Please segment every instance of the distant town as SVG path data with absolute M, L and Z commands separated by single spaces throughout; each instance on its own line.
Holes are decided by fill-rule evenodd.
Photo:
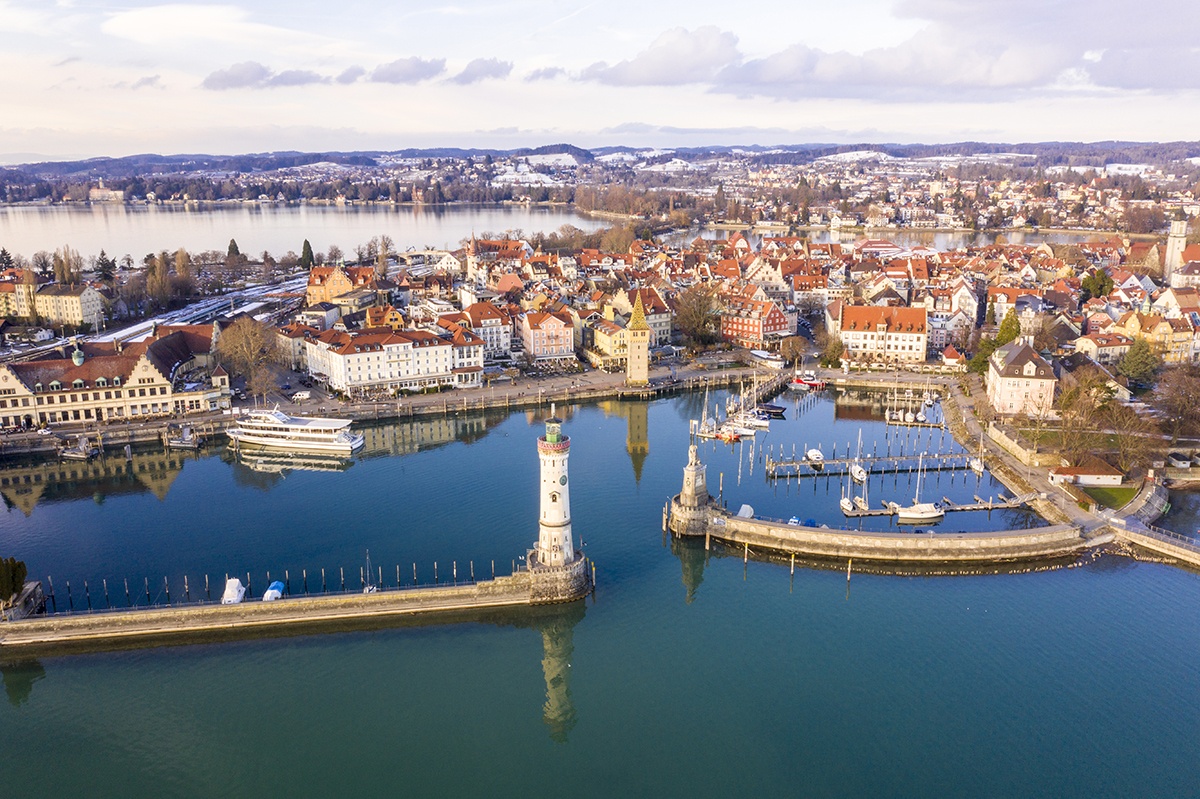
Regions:
M 889 154 L 881 148 L 815 154 L 780 151 L 681 153 L 623 150 L 598 155 L 566 147 L 547 152 L 356 157 L 277 165 L 271 156 L 235 172 L 201 168 L 113 178 L 117 163 L 78 167 L 110 174 L 85 181 L 62 165 L 41 165 L 7 173 L 9 200 L 102 203 L 184 203 L 221 199 L 257 202 L 361 202 L 560 201 L 612 216 L 614 226 L 591 234 L 568 226 L 550 233 L 478 233 L 451 250 L 416 250 L 383 234 L 353 248 L 250 255 L 233 240 L 223 252 L 158 251 L 141 258 L 71 250 L 0 254 L 0 310 L 5 346 L 0 373 L 0 421 L 8 430 L 222 412 L 239 399 L 304 388 L 350 402 L 480 387 L 531 375 L 626 371 L 629 367 L 631 319 L 648 326 L 651 358 L 676 363 L 706 351 L 729 351 L 748 362 L 777 355 L 790 367 L 978 375 L 986 400 L 980 418 L 1011 421 L 1028 446 L 1051 445 L 1063 455 L 1065 469 L 1135 472 L 1162 460 L 1170 443 L 1199 432 L 1192 409 L 1200 395 L 1200 204 L 1200 163 L 1172 152 L 1169 163 L 1086 163 L 1098 157 L 1057 153 Z M 1023 244 L 988 243 L 947 250 L 901 242 L 909 230 L 1076 231 L 1066 244 L 1042 234 Z M 219 299 L 249 289 L 261 300 L 238 310 Z

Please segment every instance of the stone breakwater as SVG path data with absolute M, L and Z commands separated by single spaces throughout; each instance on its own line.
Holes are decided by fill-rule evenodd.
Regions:
M 386 590 L 371 593 L 339 594 L 285 598 L 272 602 L 254 601 L 230 605 L 209 604 L 42 616 L 0 624 L 0 651 L 81 647 L 92 649 L 141 643 L 170 643 L 173 638 L 182 641 L 204 635 L 250 633 L 257 629 L 315 626 L 391 617 L 415 617 L 449 613 L 570 602 L 585 597 L 592 587 L 590 560 L 579 555 L 573 563 L 557 568 L 528 568 L 510 575 L 470 584 Z
M 877 533 L 838 529 L 809 527 L 770 520 L 735 516 L 711 501 L 698 507 L 686 507 L 678 494 L 671 499 L 667 512 L 667 528 L 679 537 L 704 537 L 706 542 L 715 540 L 723 544 L 804 557 L 898 563 L 1000 563 L 1063 557 L 1075 554 L 1092 545 L 1075 526 L 1063 524 L 1030 529 L 980 533 Z

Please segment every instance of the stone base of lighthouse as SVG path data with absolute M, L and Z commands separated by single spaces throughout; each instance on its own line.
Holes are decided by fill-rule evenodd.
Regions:
M 537 550 L 532 548 L 527 554 L 527 566 L 530 579 L 531 603 L 538 604 L 574 601 L 587 595 L 592 588 L 591 567 L 590 560 L 577 551 L 573 561 L 559 566 L 544 565 L 539 562 Z

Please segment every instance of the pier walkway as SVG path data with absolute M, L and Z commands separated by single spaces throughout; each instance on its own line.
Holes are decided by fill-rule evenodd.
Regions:
M 274 601 L 248 601 L 230 605 L 207 603 L 88 612 L 54 613 L 0 623 L 0 650 L 56 650 L 82 647 L 101 648 L 140 642 L 186 641 L 205 636 L 228 635 L 270 627 L 299 627 L 387 617 L 413 616 L 570 602 L 582 598 L 591 590 L 593 566 L 588 558 L 579 555 L 574 563 L 559 567 L 527 567 L 511 575 L 471 583 L 309 596 L 287 596 Z
M 799 458 L 775 459 L 769 453 L 765 458 L 765 472 L 767 477 L 778 479 L 798 477 L 826 476 L 832 472 L 844 476 L 856 462 L 870 474 L 898 472 L 917 472 L 919 455 L 865 456 L 859 458 L 827 458 L 817 462 Z M 974 456 L 969 453 L 927 454 L 920 456 L 922 470 L 928 471 L 971 470 L 971 460 Z

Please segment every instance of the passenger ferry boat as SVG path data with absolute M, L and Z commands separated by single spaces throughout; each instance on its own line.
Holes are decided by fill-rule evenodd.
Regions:
M 247 412 L 240 420 L 238 426 L 228 430 L 227 434 L 237 447 L 250 446 L 282 451 L 349 455 L 364 447 L 364 435 L 349 430 L 350 420 L 315 417 L 292 417 L 276 408 L 272 410 L 255 410 Z

